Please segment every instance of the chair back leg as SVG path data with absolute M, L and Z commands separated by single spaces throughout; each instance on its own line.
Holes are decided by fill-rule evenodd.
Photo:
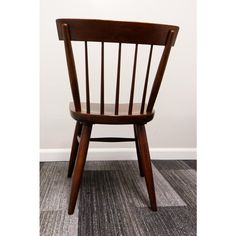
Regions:
M 72 178 L 72 184 L 70 198 L 68 213 L 70 215 L 74 213 L 74 211 L 77 199 L 80 186 L 83 172 L 87 154 L 92 127 L 92 125 L 90 124 L 83 124 L 82 129 L 80 142 L 77 155 L 76 162 Z
M 151 163 L 149 149 L 146 133 L 145 126 L 143 125 L 136 125 L 137 136 L 138 144 L 140 151 L 141 161 L 144 173 L 146 183 L 149 197 L 152 211 L 156 211 L 157 209 L 156 200 L 154 183 L 153 178 L 152 168 Z

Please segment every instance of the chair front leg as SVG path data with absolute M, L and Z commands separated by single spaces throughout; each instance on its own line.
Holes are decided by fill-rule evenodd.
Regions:
M 154 183 L 153 178 L 152 168 L 151 163 L 149 149 L 146 133 L 145 126 L 143 125 L 136 125 L 137 137 L 138 142 L 140 150 L 141 161 L 144 173 L 149 197 L 152 211 L 156 211 L 157 209 L 156 200 Z
M 87 154 L 92 127 L 92 125 L 88 124 L 83 124 L 79 148 L 78 149 L 77 157 L 75 167 L 73 174 L 72 180 L 72 184 L 68 212 L 69 215 L 73 214 L 74 212 L 75 207 L 81 182 L 83 172 Z
M 134 124 L 134 131 L 135 139 L 136 151 L 138 159 L 138 162 L 140 174 L 141 177 L 144 177 L 144 174 L 142 165 L 142 161 L 140 155 L 140 150 L 137 138 L 137 128 L 136 126 L 138 125 Z
M 79 143 L 77 137 L 80 136 L 82 128 L 82 124 L 77 121 L 76 124 L 75 128 L 74 133 L 72 144 L 70 158 L 68 170 L 68 177 L 69 179 L 72 175 L 74 167 L 77 154 Z

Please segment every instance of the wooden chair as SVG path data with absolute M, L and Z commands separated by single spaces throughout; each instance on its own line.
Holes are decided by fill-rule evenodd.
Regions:
M 140 175 L 145 177 L 151 208 L 153 211 L 157 211 L 155 192 L 148 143 L 145 128 L 145 124 L 153 119 L 154 115 L 153 107 L 158 93 L 171 49 L 175 42 L 179 27 L 170 25 L 130 22 L 85 19 L 57 19 L 56 21 L 59 39 L 64 41 L 68 70 L 73 99 L 73 103 L 70 103 L 70 112 L 72 117 L 76 120 L 76 124 L 74 134 L 69 164 L 68 177 L 73 175 L 68 214 L 73 214 L 75 208 L 89 144 L 89 141 L 112 142 L 123 142 L 134 141 L 136 145 Z M 114 104 L 106 104 L 104 100 L 104 48 L 106 42 L 118 44 L 118 52 L 116 89 L 114 92 Z M 101 42 L 101 70 L 100 103 L 90 103 L 90 97 L 88 51 L 88 41 Z M 130 97 L 127 104 L 120 104 L 120 75 L 122 44 L 135 44 L 133 71 L 131 83 Z M 136 68 L 139 44 L 150 45 L 150 49 L 141 103 L 138 104 L 134 103 L 134 96 L 136 72 Z M 134 126 L 134 138 L 92 138 L 90 137 L 93 124 L 114 124 L 118 125 L 129 124 Z M 81 103 L 75 63 L 71 41 L 84 41 L 85 51 L 85 71 L 86 93 L 86 101 Z M 153 83 L 148 101 L 146 104 L 146 98 L 151 60 L 154 45 L 164 46 L 159 65 L 157 67 L 157 72 Z M 80 136 L 80 141 L 76 138 Z

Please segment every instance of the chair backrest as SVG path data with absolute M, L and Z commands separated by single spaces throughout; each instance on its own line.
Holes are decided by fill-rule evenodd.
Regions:
M 152 112 L 153 108 L 161 83 L 171 49 L 175 42 L 178 33 L 179 27 L 171 25 L 156 24 L 131 22 L 99 20 L 83 19 L 58 19 L 56 20 L 59 39 L 64 41 L 67 63 L 71 87 L 73 99 L 76 111 L 81 111 L 81 103 L 78 83 L 75 63 L 71 41 L 85 41 L 85 58 L 86 102 L 87 113 L 90 113 L 90 100 L 89 77 L 88 54 L 88 41 L 101 42 L 101 76 L 100 99 L 100 113 L 104 115 L 104 42 L 119 43 L 118 52 L 116 89 L 114 96 L 115 107 L 114 114 L 119 115 L 120 77 L 122 43 L 135 44 L 133 70 L 130 93 L 128 114 L 132 114 L 135 86 L 136 68 L 139 44 L 146 44 L 150 45 L 150 49 L 149 54 L 144 85 L 140 110 L 140 114 Z M 164 46 L 164 47 L 154 80 L 148 101 L 147 106 L 145 106 L 149 74 L 152 57 L 153 47 L 155 45 Z

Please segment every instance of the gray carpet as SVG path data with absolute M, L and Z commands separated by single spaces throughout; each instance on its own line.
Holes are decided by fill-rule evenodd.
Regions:
M 144 178 L 139 177 L 138 165 L 136 161 L 92 161 L 86 163 L 85 170 L 78 199 L 75 213 L 71 216 L 67 215 L 68 200 L 70 191 L 71 179 L 66 178 L 68 162 L 55 162 L 41 163 L 40 168 L 40 235 L 43 236 L 65 235 L 70 236 L 83 235 L 129 235 L 185 236 L 191 236 L 196 235 L 196 161 L 152 161 L 158 209 L 157 212 L 152 212 L 148 207 L 149 201 Z

